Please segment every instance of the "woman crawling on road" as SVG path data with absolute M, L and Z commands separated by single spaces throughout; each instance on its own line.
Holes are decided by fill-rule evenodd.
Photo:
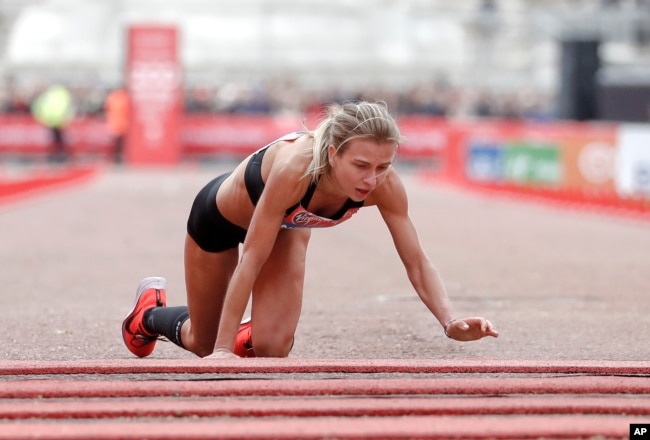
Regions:
M 134 306 L 123 322 L 122 331 L 125 344 L 132 353 L 140 357 L 150 355 L 160 335 L 198 356 L 225 357 L 242 356 L 287 357 L 292 347 L 302 305 L 306 253 L 312 228 L 334 226 L 348 220 L 361 208 L 376 206 L 387 226 L 413 288 L 437 320 L 448 337 L 460 341 L 468 341 L 498 335 L 490 322 L 482 317 L 455 318 L 439 274 L 422 249 L 408 212 L 407 194 L 393 164 L 402 136 L 384 103 L 359 102 L 330 106 L 327 115 L 315 130 L 288 134 L 250 155 L 232 171 L 215 178 L 199 192 L 190 211 L 184 253 L 187 306 L 166 307 L 165 278 L 156 277 L 144 278 L 138 288 Z M 252 319 L 241 322 L 250 297 Z

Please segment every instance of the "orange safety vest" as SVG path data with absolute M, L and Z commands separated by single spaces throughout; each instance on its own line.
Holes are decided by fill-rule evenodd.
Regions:
M 122 89 L 118 89 L 111 92 L 108 96 L 105 103 L 105 110 L 108 127 L 112 134 L 117 135 L 125 135 L 129 125 L 129 118 L 130 102 L 129 97 L 126 91 Z

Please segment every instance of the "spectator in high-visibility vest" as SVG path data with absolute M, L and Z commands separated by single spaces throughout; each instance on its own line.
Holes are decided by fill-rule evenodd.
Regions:
M 68 158 L 68 153 L 65 146 L 64 129 L 72 119 L 74 114 L 72 98 L 70 92 L 61 85 L 57 84 L 51 86 L 36 98 L 32 105 L 32 114 L 35 119 L 45 126 L 49 128 L 52 136 L 52 148 L 51 159 L 56 162 L 66 161 Z
M 113 138 L 114 144 L 114 160 L 116 164 L 122 161 L 124 142 L 129 127 L 130 109 L 130 99 L 128 93 L 125 89 L 120 87 L 115 89 L 110 92 L 106 99 L 104 107 L 108 128 Z

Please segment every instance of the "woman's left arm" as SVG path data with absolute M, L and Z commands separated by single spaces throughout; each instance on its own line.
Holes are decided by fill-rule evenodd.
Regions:
M 373 197 L 390 232 L 398 254 L 405 267 L 408 277 L 419 297 L 440 323 L 448 337 L 461 341 L 477 340 L 487 336 L 497 337 L 498 333 L 489 321 L 481 317 L 463 318 L 454 318 L 451 304 L 448 298 L 441 278 L 437 270 L 427 257 L 419 241 L 416 230 L 408 213 L 408 202 L 406 192 L 398 175 L 393 171 L 384 184 L 377 188 Z

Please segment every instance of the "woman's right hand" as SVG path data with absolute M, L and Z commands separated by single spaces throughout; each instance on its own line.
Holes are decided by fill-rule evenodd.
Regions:
M 210 355 L 204 358 L 207 359 L 220 359 L 239 358 L 239 356 L 238 356 L 230 350 L 225 348 L 218 348 Z

